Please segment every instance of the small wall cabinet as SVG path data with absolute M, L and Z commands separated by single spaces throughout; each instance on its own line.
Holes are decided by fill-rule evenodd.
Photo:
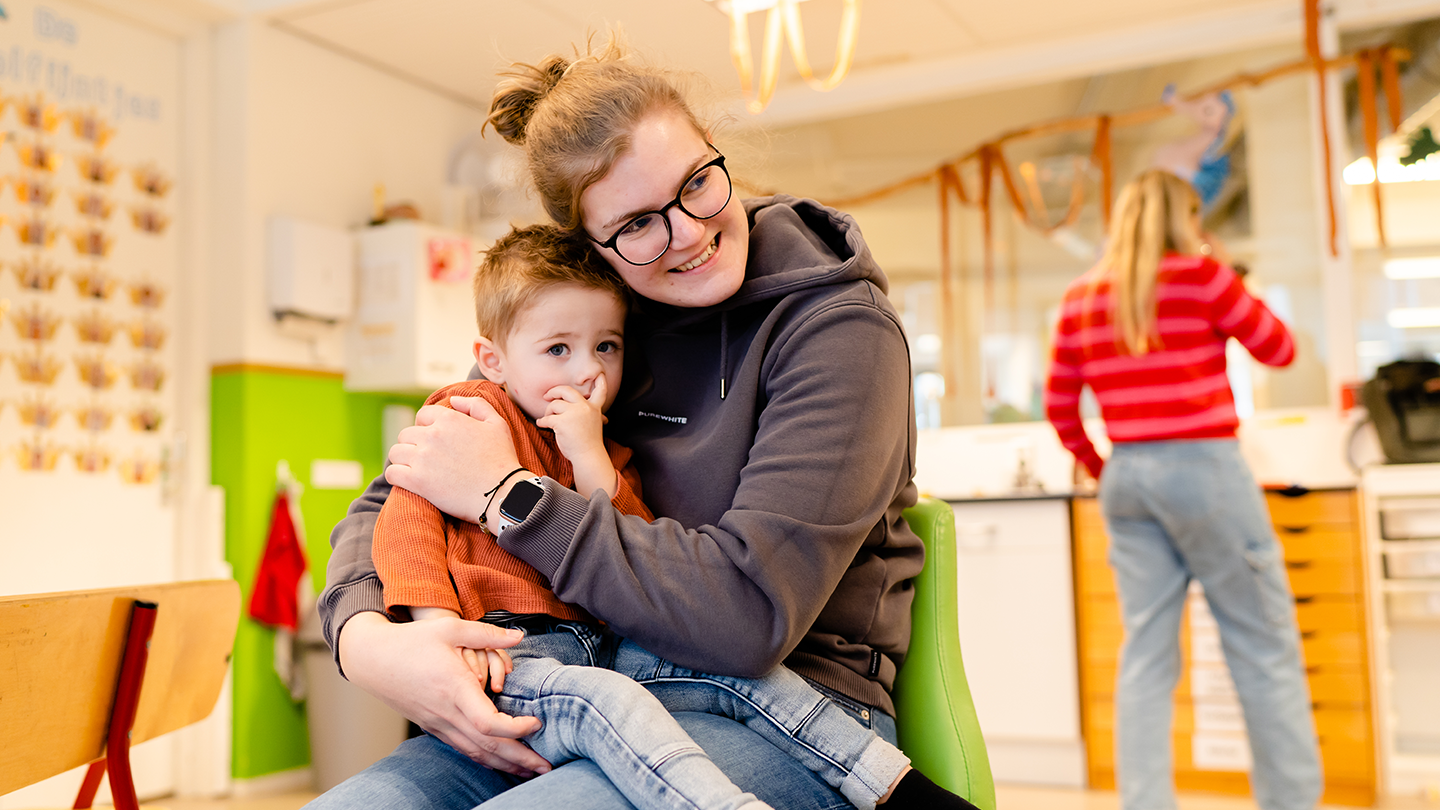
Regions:
M 1372 719 L 1365 577 L 1357 497 L 1353 490 L 1328 490 L 1294 494 L 1266 493 L 1267 504 L 1280 542 L 1294 595 L 1324 772 L 1324 803 L 1372 806 L 1376 796 L 1376 760 Z M 1172 736 L 1176 788 L 1248 795 L 1248 748 L 1232 694 L 1227 700 L 1224 671 L 1203 601 L 1192 595 L 1182 622 L 1181 643 L 1184 665 L 1176 691 Z M 1107 563 L 1108 542 L 1097 499 L 1079 497 L 1072 502 L 1076 565 L 1075 572 L 1082 714 L 1088 766 L 1089 787 L 1107 789 L 1115 787 L 1114 694 L 1123 630 L 1113 575 Z M 1226 723 L 1232 726 L 1229 739 L 1237 744 L 1226 746 Z

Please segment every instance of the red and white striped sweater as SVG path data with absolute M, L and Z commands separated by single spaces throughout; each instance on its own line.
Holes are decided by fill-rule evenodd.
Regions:
M 1234 438 L 1239 421 L 1226 374 L 1226 338 L 1235 337 L 1258 361 L 1271 366 L 1287 366 L 1294 358 L 1294 343 L 1287 329 L 1264 304 L 1250 295 L 1232 269 L 1203 256 L 1169 255 L 1162 260 L 1157 279 L 1159 349 L 1154 347 L 1145 355 L 1122 354 L 1116 344 L 1116 330 L 1111 322 L 1109 282 L 1103 280 L 1090 295 L 1090 272 L 1070 283 L 1062 302 L 1045 394 L 1046 413 L 1064 446 L 1098 479 L 1104 464 L 1082 426 L 1079 407 L 1082 388 L 1088 384 L 1097 398 L 1109 437 L 1113 443 L 1185 439 Z

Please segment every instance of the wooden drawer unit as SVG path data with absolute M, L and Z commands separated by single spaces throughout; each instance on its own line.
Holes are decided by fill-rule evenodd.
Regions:
M 1348 490 L 1305 493 L 1296 497 L 1267 492 L 1266 499 L 1283 552 L 1296 609 L 1325 776 L 1324 803 L 1366 806 L 1374 803 L 1376 786 L 1365 620 L 1364 585 L 1355 492 Z M 1114 788 L 1114 693 L 1124 632 L 1113 575 L 1107 563 L 1108 542 L 1097 499 L 1077 497 L 1072 504 L 1082 715 L 1091 788 Z M 1179 632 L 1184 666 L 1176 689 L 1172 740 L 1178 789 L 1249 794 L 1249 780 L 1245 773 L 1195 768 L 1193 750 L 1196 713 L 1192 703 L 1189 606 Z

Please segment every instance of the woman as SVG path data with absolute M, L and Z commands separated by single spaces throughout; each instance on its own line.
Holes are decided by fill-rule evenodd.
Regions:
M 1170 749 L 1172 693 L 1180 673 L 1179 624 L 1190 579 L 1200 581 L 1214 616 L 1243 710 L 1253 753 L 1255 798 L 1264 810 L 1313 807 L 1321 792 L 1318 753 L 1293 604 L 1280 552 L 1260 490 L 1240 455 L 1236 434 L 1238 420 L 1226 375 L 1225 344 L 1233 336 L 1264 364 L 1284 367 L 1294 358 L 1293 341 L 1283 324 L 1247 291 L 1233 270 L 1208 255 L 1219 243 L 1206 244 L 1200 229 L 1200 199 L 1188 182 L 1160 170 L 1150 170 L 1122 190 L 1102 262 L 1070 285 L 1062 303 L 1046 394 L 1047 414 L 1064 444 L 1100 483 L 1099 493 L 1124 617 L 1125 639 L 1116 694 L 1118 777 L 1126 810 L 1175 808 Z M 1079 412 L 1081 388 L 1088 383 L 1098 400 L 1114 450 L 1106 463 L 1085 434 Z
M 614 41 L 597 53 L 517 67 L 495 96 L 490 121 L 506 139 L 523 147 L 541 200 L 556 223 L 591 241 L 641 299 L 627 336 L 626 388 L 609 412 L 611 437 L 633 449 L 647 504 L 663 518 L 651 523 L 618 514 L 604 497 L 591 500 L 546 480 L 543 494 L 518 524 L 504 531 L 504 547 L 548 576 L 557 595 L 606 621 L 618 633 L 683 666 L 734 675 L 759 675 L 783 661 L 879 735 L 895 741 L 890 687 L 909 640 L 910 580 L 920 570 L 924 549 L 900 516 L 917 498 L 912 480 L 915 439 L 908 350 L 897 316 L 884 296 L 886 283 L 851 218 L 812 202 L 783 196 L 742 202 L 733 194 L 724 159 L 673 84 L 660 72 L 636 65 Z M 342 787 L 352 800 L 396 807 L 469 807 L 504 792 L 494 806 L 628 806 L 587 762 L 570 763 L 513 791 L 516 778 L 549 769 L 516 739 L 535 729 L 529 719 L 499 716 L 459 658 L 459 647 L 504 646 L 494 628 L 458 622 L 390 623 L 383 613 L 368 546 L 376 512 L 389 488 L 377 481 L 337 529 L 322 608 L 326 631 L 345 674 L 450 745 L 420 737 Z M 520 474 L 486 497 L 517 464 L 508 429 L 484 403 L 452 401 L 461 411 L 426 407 L 391 452 L 387 483 L 413 490 L 451 515 L 473 520 L 504 503 Z M 731 720 L 691 714 L 678 719 L 737 784 L 775 806 L 848 806 L 813 775 Z M 437 759 L 460 755 L 496 770 L 472 769 L 469 783 L 436 785 L 414 776 Z

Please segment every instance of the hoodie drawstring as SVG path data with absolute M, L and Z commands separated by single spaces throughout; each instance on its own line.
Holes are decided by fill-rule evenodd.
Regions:
M 720 397 L 722 401 L 726 398 L 727 392 L 728 357 L 728 311 L 721 312 L 720 329 L 720 338 L 721 342 L 720 353 Z

